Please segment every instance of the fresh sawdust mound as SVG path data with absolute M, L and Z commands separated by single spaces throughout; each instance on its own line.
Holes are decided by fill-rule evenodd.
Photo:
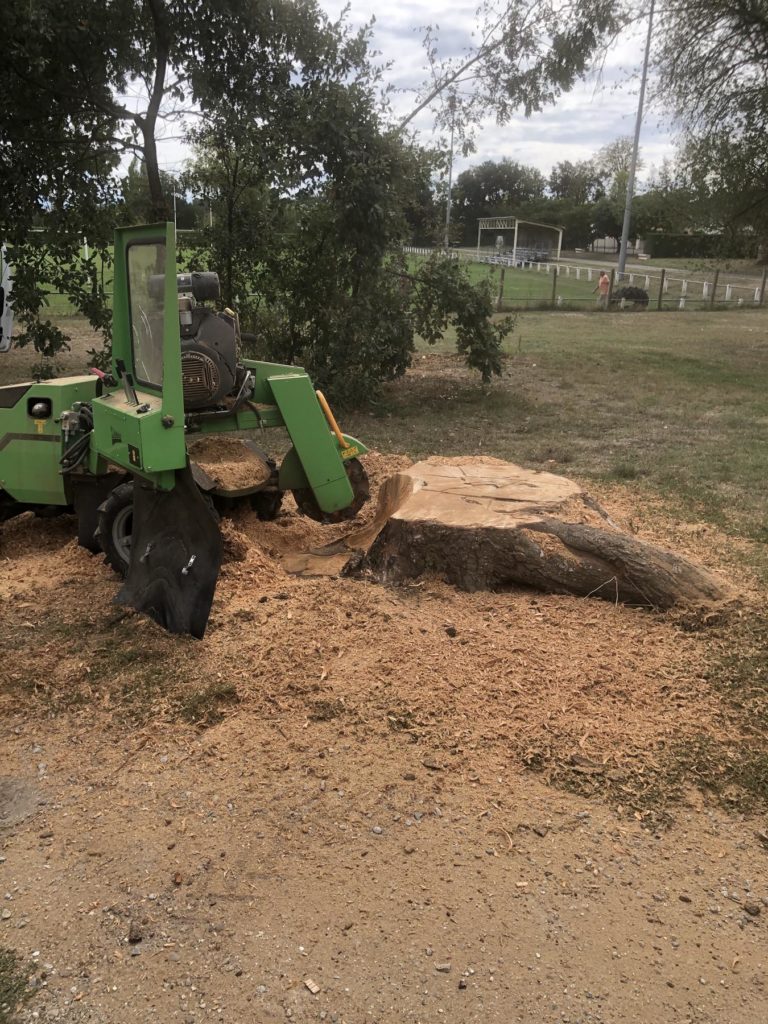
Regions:
M 269 479 L 271 471 L 269 466 L 243 439 L 219 435 L 207 435 L 191 442 L 188 446 L 189 457 L 216 483 L 218 488 L 227 491 L 236 491 L 260 485 Z
M 501 593 L 463 592 L 429 575 L 393 589 L 363 578 L 304 578 L 288 574 L 281 559 L 286 552 L 336 541 L 350 525 L 325 526 L 300 517 L 289 498 L 274 522 L 262 522 L 248 509 L 223 522 L 225 541 L 236 547 L 238 558 L 223 565 L 205 641 L 167 635 L 151 621 L 112 605 L 118 580 L 108 567 L 76 545 L 72 518 L 44 522 L 25 515 L 4 525 L 0 572 L 0 712 L 24 709 L 31 715 L 76 700 L 81 733 L 102 713 L 139 714 L 126 694 L 138 693 L 159 727 L 179 701 L 218 686 L 236 694 L 237 702 L 223 711 L 251 722 L 274 722 L 291 742 L 335 745 L 339 729 L 374 757 L 391 756 L 391 743 L 403 743 L 446 772 L 489 774 L 518 770 L 624 772 L 644 778 L 678 745 L 701 738 L 739 740 L 706 676 L 712 655 L 707 632 L 684 632 L 673 617 L 578 597 L 538 594 L 517 587 Z M 363 460 L 374 483 L 374 495 L 359 525 L 371 524 L 380 483 L 408 467 L 408 459 L 373 454 Z M 317 703 L 342 709 L 333 721 L 317 721 Z M 703 545 L 703 561 L 713 570 L 720 562 Z

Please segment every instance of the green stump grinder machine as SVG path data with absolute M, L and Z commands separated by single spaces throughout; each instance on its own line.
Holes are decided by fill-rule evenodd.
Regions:
M 246 501 L 265 520 L 277 515 L 284 492 L 291 490 L 300 512 L 319 521 L 334 522 L 353 517 L 368 498 L 368 481 L 358 456 L 368 451 L 361 442 L 341 432 L 327 403 L 301 367 L 241 359 L 239 318 L 232 310 L 217 311 L 209 305 L 219 298 L 218 276 L 210 272 L 177 274 L 174 224 L 118 229 L 115 242 L 112 371 L 0 387 L 0 523 L 29 509 L 42 516 L 68 510 L 76 515 L 78 542 L 93 552 L 103 551 L 109 564 L 125 577 L 115 601 L 146 613 L 171 632 L 203 637 L 223 556 L 218 514 Z M 197 447 L 238 431 L 228 443 L 240 447 L 239 478 L 233 482 L 222 481 L 209 461 L 196 459 Z M 285 427 L 292 445 L 278 467 L 245 433 L 275 427 Z

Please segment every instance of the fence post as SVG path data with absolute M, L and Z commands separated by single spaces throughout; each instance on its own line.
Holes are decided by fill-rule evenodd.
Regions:
M 660 280 L 658 297 L 657 302 L 657 310 L 662 310 L 663 297 L 664 291 L 664 286 L 666 274 L 666 268 L 662 268 L 661 273 Z
M 607 300 L 606 310 L 610 309 L 611 304 L 612 300 L 616 273 L 615 269 L 612 269 L 610 274 L 609 289 L 608 293 Z
M 712 291 L 710 299 L 710 308 L 713 308 L 715 302 L 716 292 L 720 271 L 718 267 L 715 271 L 712 287 Z
M 553 269 L 552 290 L 551 303 L 554 308 L 556 302 L 556 295 L 558 275 L 558 267 L 555 265 Z
M 764 303 L 765 294 L 766 288 L 766 283 L 768 276 L 768 266 L 764 268 L 760 287 L 759 304 L 761 307 Z
M 501 311 L 502 307 L 505 275 L 505 268 L 503 265 L 500 269 L 499 286 L 497 301 L 497 311 Z

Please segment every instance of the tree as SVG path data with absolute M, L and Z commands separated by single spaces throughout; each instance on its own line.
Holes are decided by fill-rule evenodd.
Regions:
M 341 83 L 338 92 L 291 118 L 283 117 L 279 132 L 270 129 L 289 155 L 299 143 L 313 156 L 278 186 L 271 176 L 275 163 L 258 164 L 263 120 L 255 116 L 244 118 L 239 131 L 203 129 L 197 133 L 198 155 L 187 180 L 190 187 L 205 194 L 214 215 L 197 257 L 221 272 L 225 300 L 237 305 L 243 326 L 257 336 L 255 356 L 305 365 L 318 385 L 344 404 L 356 404 L 373 398 L 382 382 L 402 375 L 410 364 L 416 332 L 433 344 L 450 325 L 455 329 L 459 353 L 487 380 L 501 369 L 501 343 L 511 326 L 510 322 L 491 323 L 492 298 L 486 286 L 473 286 L 459 265 L 438 255 L 417 268 L 408 267 L 401 248 L 410 231 L 406 215 L 429 187 L 432 158 L 382 126 L 362 90 L 348 91 Z M 221 110 L 221 129 L 233 115 L 228 105 Z
M 605 194 L 603 180 L 595 165 L 593 160 L 573 162 L 567 161 L 560 162 L 553 167 L 548 180 L 548 191 L 557 199 L 566 199 L 577 205 L 584 205 L 595 201 Z
M 157 137 L 191 109 L 200 118 L 199 157 L 190 181 L 215 215 L 208 239 L 223 271 L 226 295 L 243 300 L 245 313 L 258 321 L 272 351 L 307 360 L 321 379 L 368 396 L 379 380 L 404 372 L 417 324 L 453 322 L 466 358 L 486 376 L 497 371 L 501 333 L 489 324 L 490 297 L 469 287 L 460 270 L 447 264 L 412 273 L 397 256 L 408 227 L 403 211 L 424 206 L 426 157 L 407 140 L 412 116 L 451 86 L 473 81 L 472 92 L 459 113 L 460 130 L 490 106 L 502 121 L 521 105 L 527 113 L 552 101 L 581 75 L 616 23 L 609 0 L 508 0 L 481 8 L 482 42 L 462 60 L 442 62 L 432 50 L 433 79 L 410 116 L 394 127 L 379 102 L 381 85 L 369 54 L 367 28 L 353 34 L 342 22 L 331 24 L 313 0 L 39 0 L 12 4 L 0 74 L 0 164 L 7 179 L 0 180 L 0 233 L 11 239 L 20 265 L 27 250 L 44 249 L 48 282 L 62 281 L 93 321 L 108 325 L 108 313 L 94 273 L 75 256 L 84 230 L 107 258 L 110 220 L 120 199 L 137 206 L 132 190 L 139 167 L 146 175 L 152 217 L 168 216 L 169 194 L 157 161 Z M 40 310 L 32 295 L 34 261 L 29 259 L 26 289 L 15 292 L 33 341 Z M 541 196 L 545 183 L 537 171 L 498 193 L 504 201 Z M 120 193 L 117 168 L 127 153 L 140 158 Z M 46 230 L 40 238 L 29 235 L 35 215 Z M 64 169 L 52 168 L 51 152 L 64 152 Z M 54 240 L 47 229 L 62 227 Z M 139 103 L 124 100 L 129 91 Z
M 45 286 L 65 292 L 94 325 L 108 330 L 109 316 L 101 286 L 85 287 L 94 280 L 96 261 L 107 262 L 119 193 L 116 171 L 125 154 L 136 153 L 147 179 L 148 213 L 153 220 L 170 216 L 170 193 L 157 161 L 157 140 L 164 124 L 174 122 L 191 105 L 201 116 L 228 97 L 236 107 L 237 96 L 249 93 L 261 97 L 263 109 L 271 119 L 285 105 L 306 103 L 330 81 L 344 80 L 354 87 L 368 69 L 366 31 L 350 34 L 329 23 L 313 0 L 262 0 L 245 4 L 229 0 L 38 0 L 7 5 L 3 12 L 4 52 L 0 68 L 0 234 L 17 269 L 14 303 L 18 319 L 26 328 L 19 341 L 31 341 L 48 356 L 66 342 L 60 329 L 42 318 Z M 120 98 L 130 91 L 138 95 L 137 109 Z M 83 262 L 81 247 L 87 233 L 91 258 Z
M 690 130 L 701 133 L 753 134 L 764 130 L 768 123 L 768 19 L 764 4 L 756 0 L 669 0 L 661 12 L 655 59 L 660 75 L 658 94 L 674 102 L 678 119 Z
M 737 236 L 741 233 L 756 234 L 764 246 L 768 233 L 768 166 L 766 148 L 763 138 L 750 135 L 736 138 L 726 129 L 720 132 L 688 137 L 680 152 L 680 162 L 687 181 L 686 191 L 695 228 L 708 231 L 715 229 L 729 235 Z
M 632 159 L 633 145 L 633 139 L 629 136 L 622 136 L 601 148 L 595 156 L 594 160 L 609 196 L 614 200 L 623 204 L 626 194 L 627 183 Z M 638 159 L 637 164 L 637 170 L 643 169 L 643 161 Z
M 609 237 L 615 240 L 618 248 L 622 233 L 623 219 L 623 206 L 609 197 L 603 197 L 595 203 L 592 209 L 592 227 L 595 237 Z M 632 238 L 632 231 L 630 227 L 630 235 Z
M 457 99 L 455 106 L 446 104 L 436 110 L 436 122 L 446 128 L 453 118 L 462 137 L 468 128 L 493 112 L 501 124 L 521 107 L 527 116 L 553 102 L 587 71 L 594 56 L 606 46 L 620 23 L 621 15 L 610 0 L 483 0 L 478 9 L 477 40 L 461 54 L 445 58 L 441 58 L 439 31 L 430 25 L 425 36 L 428 77 L 412 110 L 400 122 L 401 130 L 409 126 L 417 115 L 450 89 Z
M 764 4 L 753 0 L 735 3 L 724 0 L 669 0 L 661 14 L 661 29 L 655 57 L 659 74 L 658 97 L 671 104 L 684 131 L 683 163 L 698 195 L 725 228 L 754 230 L 764 241 L 768 236 L 768 183 L 765 169 L 768 164 L 768 19 Z
M 505 158 L 501 162 L 486 161 L 459 174 L 453 193 L 453 204 L 457 217 L 463 226 L 463 236 L 466 244 L 471 244 L 476 237 L 478 217 L 512 213 L 523 206 L 543 197 L 546 185 L 543 175 L 536 169 Z

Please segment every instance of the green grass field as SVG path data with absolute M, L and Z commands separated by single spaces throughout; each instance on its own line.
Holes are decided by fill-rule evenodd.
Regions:
M 596 310 L 595 290 L 600 266 L 611 272 L 611 263 L 564 259 L 559 266 L 555 282 L 554 264 L 535 264 L 530 268 L 502 268 L 498 265 L 468 261 L 461 261 L 473 281 L 489 280 L 494 298 L 498 299 L 501 287 L 501 309 L 551 308 L 555 306 L 586 311 Z M 710 310 L 714 270 L 696 271 L 668 266 L 660 309 L 677 311 L 684 296 L 684 311 Z M 756 291 L 761 285 L 761 273 L 754 277 L 721 271 L 714 299 L 718 308 L 739 308 L 740 299 L 743 307 L 754 308 Z M 662 286 L 659 266 L 654 266 L 649 262 L 640 268 L 629 267 L 625 275 L 616 278 L 615 290 L 630 284 L 648 291 L 650 301 L 648 312 L 657 312 L 659 293 Z M 411 256 L 411 265 L 416 266 L 423 257 Z

